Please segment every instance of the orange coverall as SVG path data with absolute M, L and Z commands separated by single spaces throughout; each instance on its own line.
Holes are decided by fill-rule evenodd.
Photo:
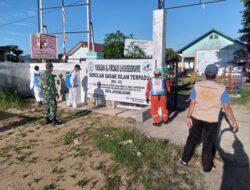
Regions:
M 151 81 L 152 79 L 148 80 L 145 94 L 147 99 L 149 99 L 150 96 L 151 106 L 151 116 L 152 114 L 154 124 L 157 124 L 161 122 L 161 120 L 158 111 L 159 106 L 161 107 L 162 113 L 162 118 L 163 122 L 167 122 L 168 118 L 167 100 L 167 92 L 170 92 L 170 84 L 169 80 L 164 80 L 165 85 L 165 89 L 166 93 L 162 95 L 150 95 L 150 93 L 152 89 L 151 85 Z

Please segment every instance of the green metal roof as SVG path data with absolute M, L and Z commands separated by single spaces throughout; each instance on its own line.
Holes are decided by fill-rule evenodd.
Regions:
M 213 29 L 209 30 L 209 31 L 202 35 L 198 38 L 193 41 L 185 46 L 176 52 L 181 53 L 182 53 L 182 52 L 195 44 L 204 38 L 208 36 L 213 33 L 216 33 L 221 36 L 231 41 L 242 45 L 246 47 L 246 44 L 243 43 L 238 40 L 234 39 L 231 37 L 227 35 L 226 35 L 219 31 L 215 29 Z

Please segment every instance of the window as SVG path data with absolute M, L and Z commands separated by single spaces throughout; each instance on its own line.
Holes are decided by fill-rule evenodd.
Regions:
M 218 35 L 216 33 L 214 36 L 214 39 L 218 39 Z
M 209 36 L 209 39 L 213 39 L 213 34 Z

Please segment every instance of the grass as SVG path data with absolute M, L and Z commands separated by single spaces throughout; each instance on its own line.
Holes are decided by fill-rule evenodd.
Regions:
M 7 89 L 1 89 L 0 92 L 0 109 L 5 110 L 3 109 L 14 108 L 18 108 L 22 106 L 23 102 L 23 99 L 22 101 L 21 97 L 17 91 L 13 88 L 9 88 Z
M 234 104 L 244 105 L 250 103 L 250 83 L 245 83 L 245 84 L 244 88 L 240 91 L 240 97 L 238 98 L 232 98 L 232 104 L 236 105 Z
M 77 136 L 78 136 L 75 131 L 70 131 L 67 133 L 66 134 L 64 137 L 64 145 L 68 145 L 72 143 Z
M 48 185 L 47 185 L 42 189 L 44 190 L 52 190 L 56 189 L 56 186 L 52 183 Z
M 92 179 L 87 179 L 85 178 L 81 180 L 76 183 L 76 186 L 80 186 L 78 187 L 82 188 L 88 184 L 91 180 Z
M 113 177 L 109 177 L 106 182 L 105 187 L 106 190 L 114 190 L 119 189 L 119 188 L 121 184 L 121 177 L 116 175 Z
M 135 189 L 138 185 L 143 187 L 142 189 L 150 190 L 171 189 L 197 189 L 197 184 L 194 183 L 200 176 L 200 172 L 196 168 L 191 166 L 187 168 L 184 168 L 180 166 L 178 161 L 181 155 L 182 148 L 176 145 L 171 144 L 165 140 L 159 140 L 143 136 L 138 134 L 134 131 L 129 131 L 128 129 L 120 128 L 100 128 L 94 136 L 98 148 L 101 150 L 112 154 L 114 160 L 116 161 L 117 165 L 110 169 L 108 176 L 106 180 L 105 189 L 118 189 L 122 184 L 121 175 L 119 175 L 119 170 L 126 171 L 126 181 L 125 183 L 126 189 Z M 133 143 L 125 145 L 120 145 L 119 142 L 130 139 Z M 139 151 L 142 156 L 137 156 Z M 193 160 L 197 160 L 196 156 Z M 123 176 L 125 172 L 121 172 Z

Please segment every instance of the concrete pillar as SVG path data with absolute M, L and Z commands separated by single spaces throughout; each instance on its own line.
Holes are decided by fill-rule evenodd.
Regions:
M 153 54 L 153 59 L 155 59 L 157 64 L 156 65 L 157 67 L 161 67 L 166 64 L 165 63 L 166 55 L 165 51 L 166 47 L 166 14 L 164 9 L 159 9 L 161 10 L 155 10 L 153 13 L 153 43 L 154 47 Z

